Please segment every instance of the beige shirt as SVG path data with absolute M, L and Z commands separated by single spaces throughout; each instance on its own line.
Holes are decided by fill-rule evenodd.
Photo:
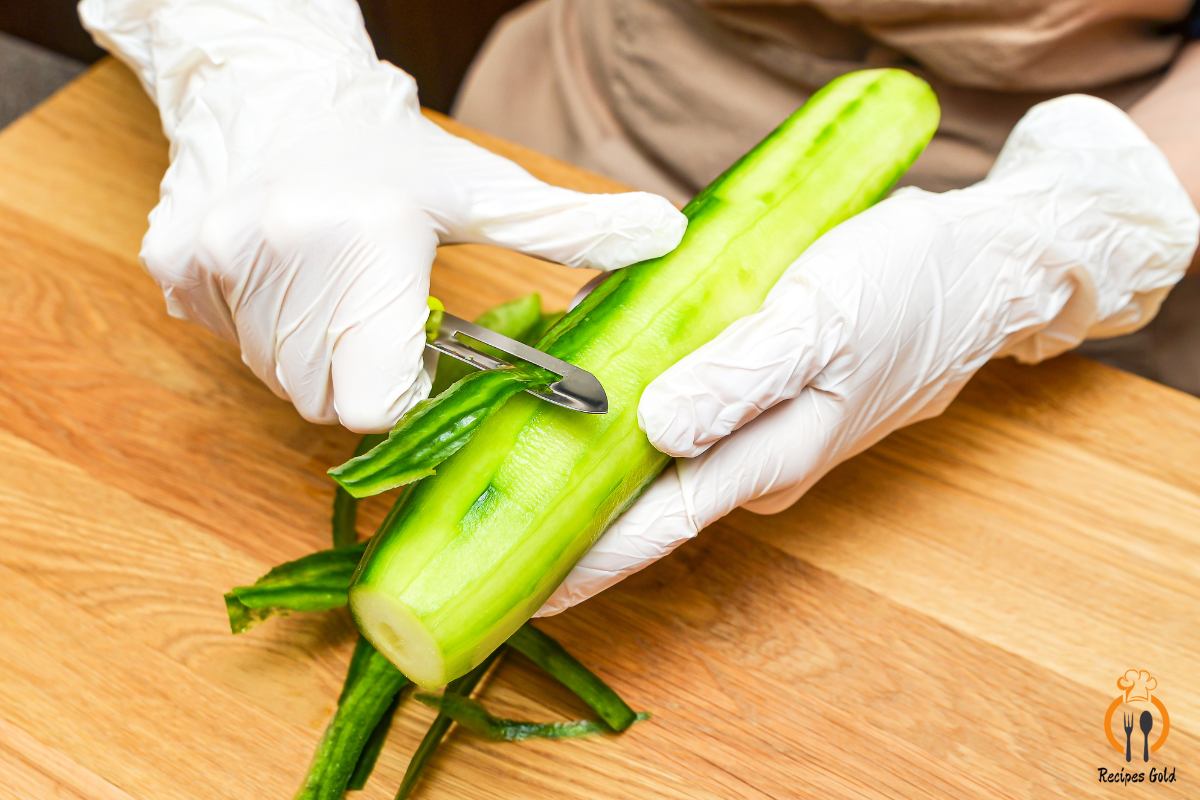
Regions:
M 1186 16 L 1189 0 L 636 0 L 534 0 L 501 21 L 468 74 L 454 112 L 462 121 L 675 200 L 685 201 L 802 104 L 816 89 L 845 72 L 868 67 L 901 66 L 931 81 L 944 108 L 939 134 L 903 181 L 934 190 L 963 187 L 984 177 L 1012 126 L 1031 105 L 1050 97 L 1078 91 L 1099 95 L 1126 109 L 1153 86 L 1181 46 L 1180 37 L 1156 34 L 1158 26 Z

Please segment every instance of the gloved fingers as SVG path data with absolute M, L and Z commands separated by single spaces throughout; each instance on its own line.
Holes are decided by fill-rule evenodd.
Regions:
M 756 513 L 776 513 L 788 507 L 837 464 L 875 443 L 882 435 L 873 428 L 862 430 L 845 400 L 837 395 L 810 388 L 802 391 L 797 397 L 777 405 L 747 424 L 735 435 L 723 439 L 701 456 L 677 461 L 680 483 L 692 525 L 700 530 L 741 505 Z
M 363 433 L 386 432 L 410 408 L 428 395 L 432 378 L 424 368 L 425 339 L 424 322 L 428 312 L 424 300 L 428 293 L 428 280 L 423 277 L 400 289 L 392 288 L 390 297 L 380 297 L 380 292 L 361 289 L 358 283 L 344 296 L 330 328 L 330 336 L 334 341 L 331 368 L 334 408 L 338 421 L 349 430 Z M 421 307 L 410 301 L 414 297 L 421 298 Z
M 559 613 L 591 597 L 668 554 L 681 544 L 695 536 L 698 530 L 690 524 L 676 469 L 673 465 L 667 469 L 643 494 L 598 540 L 572 570 L 535 616 L 542 617 Z
M 616 194 L 587 194 L 552 186 L 539 180 L 509 160 L 438 129 L 430 135 L 438 155 L 434 163 L 445 164 L 450 183 L 454 185 L 453 196 L 443 194 L 431 202 L 434 213 L 445 228 L 444 243 L 465 242 L 497 245 L 571 266 L 609 271 L 672 251 L 682 239 L 688 220 L 667 199 L 641 191 Z
M 373 253 L 355 255 L 365 259 L 337 303 L 327 334 L 332 347 L 331 380 L 334 408 L 341 425 L 353 431 L 366 433 L 388 431 L 404 412 L 428 395 L 432 377 L 424 370 L 425 335 L 424 324 L 428 314 L 429 270 L 436 252 L 436 236 L 426 222 L 397 227 L 395 239 L 385 232 L 365 246 L 379 248 Z
M 245 360 L 260 374 L 267 372 L 306 420 L 322 423 L 338 422 L 357 432 L 387 431 L 403 412 L 428 393 L 429 379 L 422 368 L 429 271 L 436 249 L 436 236 L 429 218 L 400 193 L 385 190 L 342 197 L 334 186 L 285 185 L 265 197 L 250 229 L 260 238 L 260 246 L 224 245 L 232 253 L 253 253 L 253 264 L 227 271 L 240 279 L 225 292 L 237 326 Z M 209 242 L 225 243 L 231 238 L 210 232 Z
M 847 417 L 845 402 L 835 395 L 809 389 L 771 409 L 697 458 L 678 459 L 597 541 L 535 616 L 551 616 L 586 600 L 663 557 L 733 509 L 743 505 L 758 513 L 775 513 L 791 505 L 836 463 L 869 445 L 851 450 L 839 459 L 838 450 L 856 435 Z
M 292 400 L 287 389 L 282 385 L 276 373 L 275 326 L 287 281 L 278 276 L 259 286 L 273 270 L 269 259 L 262 258 L 264 249 L 253 223 L 261 217 L 263 193 L 252 191 L 231 194 L 213 208 L 201 192 L 181 190 L 180 177 L 195 181 L 201 170 L 193 153 L 185 152 L 177 156 L 163 181 L 161 201 L 150 213 L 150 224 L 139 255 L 143 266 L 162 289 L 170 316 L 191 321 L 240 346 L 243 363 L 281 399 Z
M 850 323 L 846 313 L 801 261 L 796 263 L 780 280 L 760 310 L 731 324 L 714 340 L 685 357 L 649 384 L 638 403 L 638 422 L 656 448 L 674 456 L 693 458 L 781 401 L 795 396 L 832 361 L 842 347 Z

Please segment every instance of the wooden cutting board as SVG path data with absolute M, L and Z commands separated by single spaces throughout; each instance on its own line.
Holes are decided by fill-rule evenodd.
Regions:
M 661 563 L 544 626 L 653 719 L 620 736 L 584 742 L 497 744 L 454 732 L 419 790 L 426 798 L 567 798 L 1200 796 L 1200 401 L 1072 356 L 1034 368 L 991 363 L 941 418 L 911 427 L 834 471 L 791 510 L 771 518 L 737 512 Z M 354 632 L 344 611 L 292 617 L 235 637 L 228 633 L 220 594 L 278 562 L 327 546 L 332 485 L 323 472 L 352 452 L 355 436 L 306 423 L 253 378 L 232 346 L 166 315 L 161 296 L 135 258 L 167 159 L 156 113 L 125 68 L 106 60 L 0 136 L 0 796 L 24 798 L 287 798 L 295 788 L 336 699 Z M 535 288 L 559 308 L 589 276 L 486 247 L 444 248 L 434 271 L 432 291 L 463 317 Z M 1101 731 L 1119 676 L 1131 668 L 1149 671 L 1170 718 L 1169 740 L 1138 770 L 1176 768 L 1176 783 L 1115 786 L 1098 782 L 1098 770 L 1127 767 Z M 578 717 L 588 710 L 526 662 L 512 656 L 485 689 L 485 702 L 515 719 Z M 390 797 L 432 713 L 412 702 L 403 705 L 366 798 Z M 556 183 L 591 190 L 612 190 L 612 182 L 447 123 Z M 366 505 L 363 531 L 382 514 L 378 501 Z

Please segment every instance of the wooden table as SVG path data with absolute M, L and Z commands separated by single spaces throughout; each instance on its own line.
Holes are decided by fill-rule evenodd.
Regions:
M 890 797 L 1200 796 L 1200 401 L 1076 357 L 1064 357 L 1036 368 L 990 364 L 941 418 L 907 429 L 833 472 L 791 510 L 770 518 L 737 512 L 664 561 L 545 626 L 654 719 L 619 737 L 572 743 L 495 744 L 455 732 L 421 787 L 421 797 Z M 0 136 L 0 796 L 27 798 L 289 798 L 335 702 L 354 632 L 344 611 L 292 617 L 235 637 L 228 633 L 220 594 L 280 561 L 326 546 L 332 484 L 322 473 L 352 452 L 352 434 L 306 423 L 254 379 L 231 346 L 166 315 L 161 295 L 135 259 L 167 157 L 156 114 L 127 71 L 107 60 Z M 538 287 L 550 306 L 561 306 L 587 275 L 481 247 L 444 248 L 434 272 L 434 292 L 462 316 Z M 1102 735 L 1101 720 L 1126 668 L 1148 669 L 1171 716 L 1170 739 L 1147 766 L 1177 767 L 1177 783 L 1120 787 L 1098 783 L 1096 769 L 1126 766 Z M 496 712 L 519 718 L 577 717 L 587 710 L 527 663 L 511 657 L 483 693 Z M 432 712 L 406 703 L 365 797 L 389 798 Z M 597 191 L 613 184 L 546 158 L 483 138 L 548 180 Z M 367 505 L 365 531 L 383 506 Z

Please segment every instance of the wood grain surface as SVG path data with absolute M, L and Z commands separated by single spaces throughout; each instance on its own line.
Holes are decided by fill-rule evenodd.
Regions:
M 991 363 L 942 417 L 904 430 L 834 471 L 791 510 L 769 518 L 736 512 L 664 561 L 543 626 L 653 719 L 620 736 L 580 742 L 497 744 L 454 731 L 418 792 L 426 798 L 770 798 L 1198 797 L 1200 788 L 1200 401 L 1079 358 L 1064 357 L 1035 368 Z M 353 451 L 353 434 L 307 423 L 249 374 L 234 347 L 167 315 L 158 289 L 137 265 L 137 252 L 167 159 L 156 113 L 125 68 L 106 60 L 0 136 L 0 798 L 289 798 L 333 708 L 354 634 L 344 611 L 274 620 L 243 636 L 229 635 L 220 594 L 280 562 L 328 545 L 332 485 L 323 472 Z M 489 247 L 443 247 L 433 273 L 433 292 L 463 317 L 533 289 L 559 308 L 589 276 Z M 1175 784 L 1101 784 L 1097 770 L 1127 768 L 1103 737 L 1102 718 L 1128 668 L 1149 670 L 1172 717 L 1169 741 L 1139 770 L 1176 768 Z M 482 693 L 503 716 L 545 719 L 586 715 L 588 709 L 522 659 L 511 655 Z M 433 712 L 405 703 L 364 798 L 389 798 Z M 514 158 L 546 180 L 586 190 L 614 191 L 616 184 L 443 120 L 444 124 Z M 385 498 L 364 504 L 363 532 L 380 518 Z

